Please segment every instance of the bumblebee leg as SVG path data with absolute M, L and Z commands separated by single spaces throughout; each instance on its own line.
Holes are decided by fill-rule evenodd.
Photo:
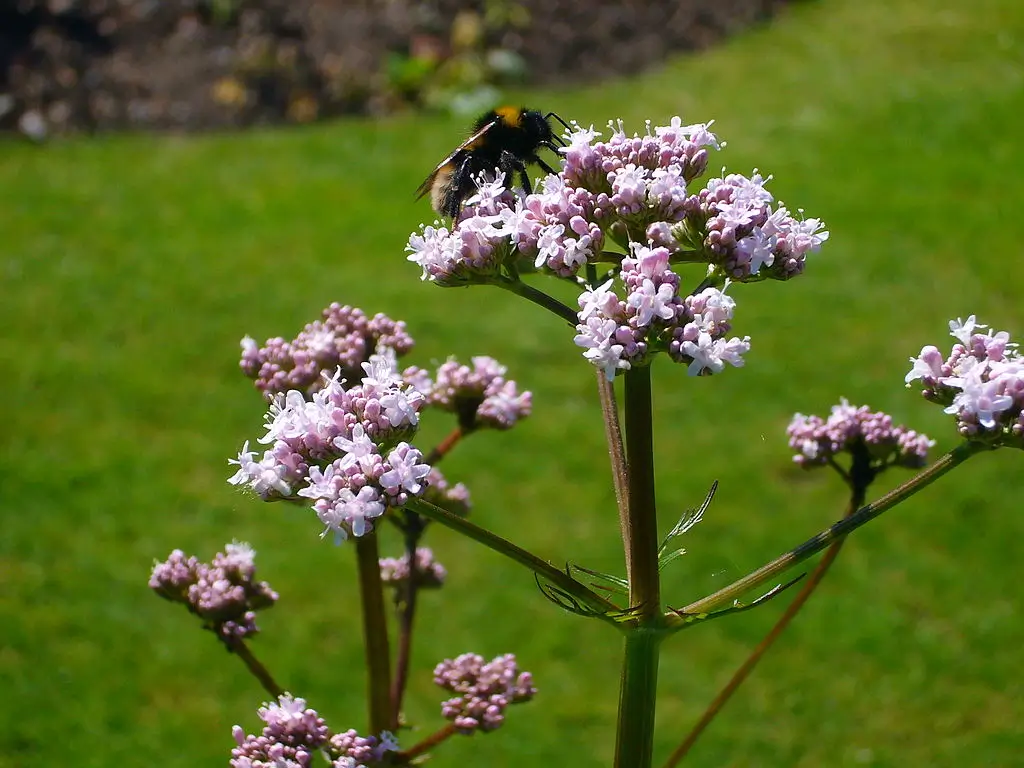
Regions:
M 458 217 L 463 200 L 468 196 L 473 187 L 471 158 L 468 154 L 458 164 L 443 195 L 441 213 L 454 219 Z
M 506 185 L 513 183 L 514 178 L 518 174 L 522 188 L 526 194 L 531 194 L 532 191 L 525 164 L 514 154 L 504 149 L 499 158 L 499 170 L 505 174 Z
M 519 172 L 521 185 L 525 195 L 529 195 L 532 194 L 532 190 L 531 185 L 525 165 L 521 165 Z
M 538 157 L 533 157 L 539 167 L 544 171 L 549 174 L 556 174 L 557 172 L 553 169 L 546 163 Z

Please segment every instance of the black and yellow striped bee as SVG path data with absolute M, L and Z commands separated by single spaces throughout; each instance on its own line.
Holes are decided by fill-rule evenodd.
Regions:
M 417 200 L 430 192 L 432 207 L 440 214 L 456 219 L 464 200 L 472 195 L 477 188 L 473 178 L 482 172 L 503 172 L 508 185 L 517 174 L 523 190 L 529 195 L 531 188 L 526 168 L 530 164 L 536 164 L 547 173 L 556 172 L 536 154 L 540 148 L 546 148 L 556 152 L 566 142 L 553 132 L 548 121 L 552 117 L 569 129 L 568 124 L 554 113 L 543 114 L 539 111 L 503 105 L 480 116 L 473 126 L 473 133 L 434 169 L 417 190 Z

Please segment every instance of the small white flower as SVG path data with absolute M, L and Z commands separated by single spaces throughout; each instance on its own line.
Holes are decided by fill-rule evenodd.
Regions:
M 357 424 L 353 427 L 351 440 L 339 435 L 334 440 L 334 445 L 347 454 L 341 460 L 341 469 L 356 466 L 363 472 L 370 472 L 374 465 L 373 459 L 377 454 L 377 448 L 375 444 L 366 434 L 362 425 Z
M 654 282 L 649 279 L 644 279 L 641 285 L 630 293 L 627 299 L 627 305 L 636 310 L 636 322 L 640 328 L 649 326 L 656 317 L 667 322 L 675 318 L 676 310 L 671 303 L 675 297 L 675 290 L 673 285 L 665 283 L 656 288 Z
M 972 314 L 964 322 L 959 318 L 949 321 L 950 335 L 959 340 L 962 344 L 967 345 L 970 343 L 970 339 L 976 330 L 981 330 L 987 328 L 987 325 L 976 323 L 976 316 Z
M 586 350 L 582 355 L 606 374 L 607 380 L 612 381 L 617 370 L 628 370 L 631 366 L 628 360 L 621 359 L 625 347 L 612 341 L 619 326 L 615 321 L 597 316 L 590 316 L 584 325 L 577 325 L 578 334 L 574 338 L 574 343 Z
M 701 331 L 696 342 L 686 341 L 681 345 L 682 352 L 693 359 L 688 368 L 689 375 L 696 376 L 706 369 L 713 373 L 717 373 L 724 369 L 725 362 L 739 368 L 745 363 L 742 357 L 750 348 L 749 337 L 731 339 L 727 341 L 723 339 L 713 339 L 708 333 Z
M 423 479 L 427 477 L 431 469 L 429 465 L 421 462 L 422 456 L 418 450 L 403 450 L 408 448 L 407 444 L 402 443 L 388 455 L 388 462 L 393 468 L 381 475 L 380 482 L 385 491 L 392 495 L 396 495 L 404 490 L 413 495 L 417 495 L 424 489 Z
M 610 279 L 603 284 L 593 290 L 584 291 L 578 299 L 578 304 L 581 308 L 578 316 L 581 322 L 585 323 L 596 315 L 606 317 L 617 310 L 619 302 L 619 298 L 611 289 L 614 279 Z
M 254 460 L 255 452 L 248 450 L 249 441 L 246 441 L 236 460 L 229 460 L 230 464 L 239 465 L 239 470 L 227 481 L 233 485 L 248 485 L 256 494 L 265 499 L 275 496 L 287 497 L 292 494 L 291 487 L 285 479 L 288 475 L 287 468 L 278 462 L 270 451 L 265 452 L 263 458 L 259 461 Z
M 422 392 L 415 388 L 404 390 L 397 389 L 381 396 L 379 400 L 385 415 L 392 427 L 397 428 L 408 426 L 415 427 L 418 423 L 418 416 L 417 405 L 423 402 L 425 398 Z
M 926 379 L 935 380 L 940 377 L 944 360 L 940 351 L 935 346 L 929 345 L 922 348 L 920 355 L 915 358 L 908 358 L 914 364 L 905 377 L 905 383 L 909 386 L 911 382 L 917 379 Z

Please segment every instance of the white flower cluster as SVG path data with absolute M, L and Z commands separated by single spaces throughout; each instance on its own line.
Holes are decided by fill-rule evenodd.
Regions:
M 1024 360 L 1007 332 L 984 331 L 988 327 L 978 323 L 972 314 L 966 321 L 949 321 L 950 335 L 957 340 L 948 356 L 944 356 L 935 346 L 925 346 L 918 357 L 909 359 L 914 365 L 905 378 L 907 384 L 919 379 L 924 387 L 923 395 L 928 399 L 945 406 L 945 412 L 955 416 L 960 434 L 969 439 L 1024 447 Z
M 372 521 L 382 515 L 388 507 L 399 506 L 424 492 L 430 467 L 422 461 L 422 453 L 400 439 L 414 434 L 426 398 L 399 376 L 394 354 L 384 351 L 363 364 L 365 375 L 360 383 L 346 390 L 339 374 L 326 378 L 322 387 L 309 397 L 296 389 L 276 396 L 267 414 L 266 433 L 260 442 L 271 446 L 258 460 L 246 443 L 234 464 L 240 467 L 229 483 L 246 486 L 266 500 L 308 498 L 321 521 L 341 541 L 349 535 L 361 536 L 372 529 Z

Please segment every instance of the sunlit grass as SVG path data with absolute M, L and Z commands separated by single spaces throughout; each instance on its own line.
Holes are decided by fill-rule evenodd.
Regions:
M 278 677 L 341 728 L 365 728 L 352 552 L 320 541 L 313 515 L 260 504 L 229 489 L 227 458 L 260 433 L 261 401 L 236 368 L 239 337 L 289 336 L 335 299 L 407 320 L 418 343 L 413 363 L 493 353 L 535 397 L 535 416 L 511 433 L 477 435 L 443 467 L 475 493 L 475 520 L 550 558 L 613 571 L 622 564 L 593 379 L 562 322 L 493 289 L 442 290 L 423 284 L 402 255 L 406 237 L 427 212 L 412 191 L 465 128 L 454 120 L 410 116 L 382 122 L 344 121 L 307 128 L 197 137 L 137 136 L 71 140 L 42 147 L 0 143 L 0 367 L 8 381 L 0 465 L 0 688 L 3 692 L 0 765 L 223 765 L 236 721 L 252 728 L 263 691 L 184 612 L 154 598 L 145 587 L 151 561 L 177 547 L 208 557 L 232 537 L 253 542 L 261 574 L 283 595 L 253 647 Z M 664 364 L 655 367 L 662 522 L 721 482 L 716 503 L 687 543 L 691 554 L 667 575 L 666 594 L 679 604 L 787 548 L 837 518 L 845 501 L 837 480 L 799 472 L 789 462 L 782 430 L 793 411 L 823 412 L 841 396 L 879 408 L 953 446 L 948 419 L 901 385 L 908 358 L 926 343 L 943 344 L 946 320 L 972 312 L 1019 337 L 1024 333 L 1024 260 L 1009 227 L 1024 196 L 1024 152 L 1018 135 L 1024 97 L 1024 9 L 1017 1 L 835 0 L 796 5 L 772 24 L 628 82 L 521 95 L 531 105 L 599 126 L 613 116 L 640 130 L 644 119 L 710 120 L 730 145 L 713 163 L 776 174 L 770 187 L 785 203 L 826 219 L 833 237 L 800 280 L 736 288 L 736 332 L 753 337 L 747 368 L 697 381 Z M 1024 753 L 1024 689 L 1019 672 L 1020 455 L 983 456 L 854 536 L 819 593 L 692 753 L 692 764 L 709 766 L 1011 765 Z M 614 729 L 620 639 L 604 626 L 564 616 L 540 597 L 528 573 L 438 529 L 429 540 L 452 575 L 444 592 L 426 596 L 407 715 L 424 733 L 440 721 L 429 671 L 438 659 L 468 650 L 490 655 L 513 650 L 542 691 L 533 704 L 512 711 L 507 729 L 484 739 L 457 740 L 434 757 L 436 766 L 607 765 Z M 663 659 L 657 750 L 666 755 L 782 608 L 778 605 L 686 632 L 667 645 Z M 428 423 L 425 446 L 448 426 Z

